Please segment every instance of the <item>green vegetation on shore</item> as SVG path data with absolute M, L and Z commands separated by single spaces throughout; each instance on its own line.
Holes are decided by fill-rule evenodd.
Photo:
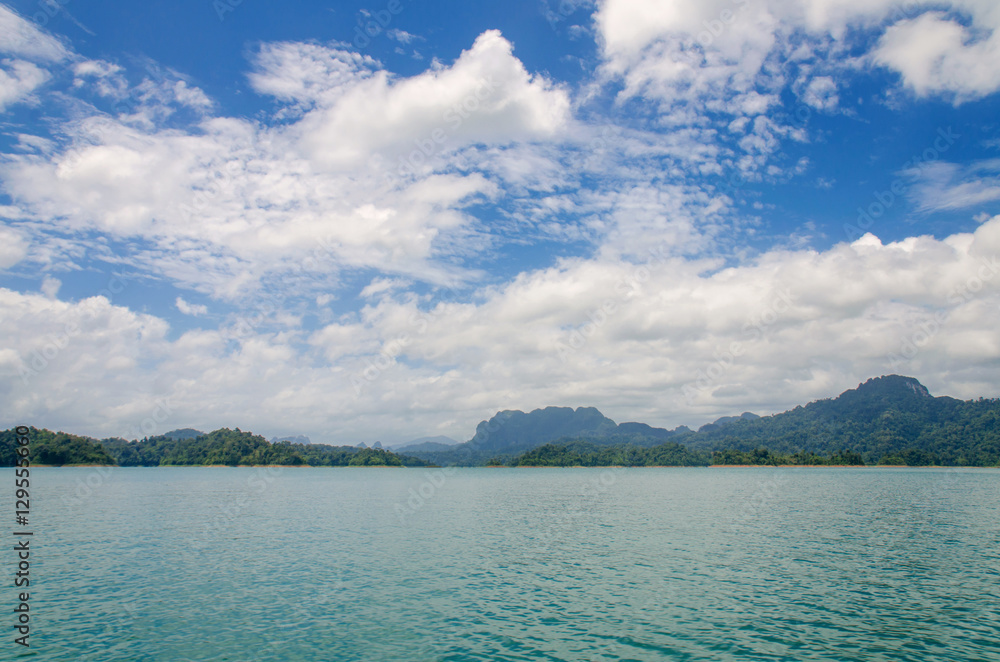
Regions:
M 29 427 L 29 433 L 32 464 L 49 465 L 115 465 L 115 461 L 105 448 L 92 439 L 63 432 L 57 432 Z M 0 466 L 14 466 L 16 457 L 16 434 L 14 429 L 0 431 Z
M 693 450 L 674 442 L 648 447 L 628 445 L 602 446 L 583 440 L 564 443 L 544 445 L 511 459 L 497 457 L 488 462 L 488 466 L 550 467 L 568 467 L 629 466 L 633 467 L 735 465 L 780 466 L 790 465 L 809 466 L 865 466 L 860 454 L 847 450 L 827 455 L 800 451 L 793 454 L 777 453 L 763 447 L 748 451 L 729 449 L 718 451 Z M 904 454 L 904 456 L 889 456 L 878 464 L 924 466 L 931 464 L 921 454 Z
M 883 465 L 1000 467 L 1000 399 L 959 400 L 945 396 L 933 397 L 915 378 L 891 375 L 872 379 L 832 399 L 821 400 L 764 418 L 750 413 L 719 419 L 694 431 L 683 426 L 670 430 L 633 422 L 617 424 L 592 407 L 549 407 L 528 413 L 506 410 L 479 424 L 472 440 L 453 446 L 435 444 L 400 455 L 383 449 L 267 441 L 263 437 L 239 430 L 221 429 L 204 435 L 191 428 L 141 440 L 95 439 L 31 428 L 33 464 L 117 464 L 123 466 L 283 465 L 288 466 L 585 466 L 830 465 Z M 14 465 L 15 434 L 12 429 L 0 433 L 0 466 Z
M 763 418 L 747 413 L 737 417 L 724 417 L 695 431 L 682 426 L 670 431 L 638 423 L 616 424 L 593 409 L 546 408 L 530 412 L 504 411 L 480 424 L 474 439 L 442 452 L 413 452 L 416 456 L 442 465 L 593 466 L 628 464 L 633 466 L 727 464 L 969 466 L 1000 467 L 1000 398 L 960 400 L 946 396 L 934 397 L 913 377 L 890 375 L 871 379 L 835 398 L 820 400 Z M 688 454 L 679 454 L 677 447 L 687 448 Z
M 127 466 L 208 466 L 212 465 L 243 466 L 281 465 L 286 466 L 381 466 L 389 467 L 429 466 L 426 461 L 380 449 L 313 444 L 273 443 L 250 432 L 225 428 L 194 437 L 178 439 L 165 436 L 157 436 L 131 441 L 118 438 L 100 440 L 31 427 L 29 433 L 32 464 L 61 465 L 93 464 Z M 0 466 L 13 466 L 15 462 L 15 434 L 13 430 L 0 431 Z

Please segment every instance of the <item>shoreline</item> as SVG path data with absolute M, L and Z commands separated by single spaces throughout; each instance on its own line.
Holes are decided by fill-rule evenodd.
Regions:
M 274 464 L 262 465 L 179 465 L 129 466 L 98 464 L 69 464 L 65 465 L 31 464 L 29 468 L 112 468 L 135 469 L 174 468 L 272 468 L 307 469 L 376 469 L 380 468 L 403 469 L 439 469 L 443 468 L 462 469 L 468 468 L 477 469 L 539 469 L 544 468 L 567 469 L 620 469 L 624 468 L 647 469 L 674 469 L 679 468 L 702 469 L 741 468 L 822 468 L 893 469 L 905 468 L 914 469 L 1000 469 L 995 466 L 966 466 L 934 465 L 913 466 L 907 465 L 806 465 L 790 464 L 768 465 L 742 464 L 680 465 L 650 465 L 646 466 L 602 465 L 587 466 L 579 465 L 565 466 L 543 465 L 529 465 L 514 467 L 501 465 L 460 467 L 449 465 L 445 467 L 437 465 L 412 467 L 393 465 L 330 466 L 326 465 L 278 465 Z

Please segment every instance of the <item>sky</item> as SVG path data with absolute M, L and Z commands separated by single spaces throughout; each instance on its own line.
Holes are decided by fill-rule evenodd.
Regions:
M 891 0 L 540 0 L 493 2 L 192 0 L 94 3 L 35 0 L 0 6 L 0 426 L 32 425 L 99 437 L 140 438 L 178 428 L 241 428 L 267 436 L 304 435 L 324 444 L 393 443 L 427 435 L 471 439 L 477 423 L 504 409 L 595 406 L 615 421 L 691 427 L 748 410 L 764 416 L 839 393 L 883 373 L 915 376 L 936 395 L 1000 397 L 1000 5 L 993 0 L 906 2 Z

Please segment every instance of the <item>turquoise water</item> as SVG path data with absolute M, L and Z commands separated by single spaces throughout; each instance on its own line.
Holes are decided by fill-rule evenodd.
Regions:
M 32 470 L 31 654 L 42 660 L 227 661 L 310 660 L 1000 660 L 1000 471 L 928 469 L 462 469 L 445 472 L 415 469 L 40 468 Z M 0 660 L 25 652 L 9 637 L 0 647 Z M 12 512 L 13 469 L 1 502 Z M 6 588 L 3 604 L 11 604 L 16 590 Z M 11 552 L 2 561 L 13 574 Z

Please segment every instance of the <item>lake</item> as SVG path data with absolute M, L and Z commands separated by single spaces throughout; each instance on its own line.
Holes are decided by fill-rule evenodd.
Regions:
M 421 469 L 109 468 L 32 468 L 31 656 L 45 660 L 201 661 L 334 660 L 1000 660 L 1000 470 L 862 468 Z M 2 496 L 6 513 L 13 511 L 12 470 Z M 26 652 L 8 640 L 0 648 L 0 658 Z M 4 605 L 16 595 L 8 581 Z

